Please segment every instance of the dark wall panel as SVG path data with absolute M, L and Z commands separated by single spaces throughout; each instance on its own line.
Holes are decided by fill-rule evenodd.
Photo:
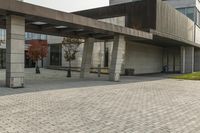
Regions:
M 116 5 L 104 7 L 93 9 L 83 11 L 75 12 L 73 13 L 80 15 L 96 19 L 110 18 L 122 16 L 126 16 L 126 26 L 128 27 L 137 29 L 147 31 L 151 28 L 151 29 L 155 29 L 156 25 L 155 23 L 156 21 L 156 0 L 142 0 L 144 1 L 140 1 L 127 3 Z

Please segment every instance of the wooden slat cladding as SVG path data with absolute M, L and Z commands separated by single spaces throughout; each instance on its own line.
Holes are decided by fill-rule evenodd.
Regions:
M 126 16 L 126 26 L 132 28 L 134 28 L 140 30 L 147 31 L 150 29 L 155 29 L 156 27 L 156 0 L 143 0 L 141 1 L 133 2 L 116 5 L 115 5 L 104 7 L 93 9 L 83 11 L 75 12 L 73 13 L 80 15 L 85 16 L 96 19 L 110 18 L 122 16 Z

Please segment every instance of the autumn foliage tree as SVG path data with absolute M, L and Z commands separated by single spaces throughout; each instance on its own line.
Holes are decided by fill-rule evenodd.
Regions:
M 64 52 L 64 57 L 67 62 L 69 62 L 69 65 L 67 77 L 71 77 L 71 62 L 76 59 L 76 54 L 78 53 L 78 49 L 81 43 L 84 43 L 84 40 L 82 38 L 78 37 L 64 37 L 63 41 L 62 42 L 62 46 L 65 53 Z
M 30 59 L 35 62 L 36 66 L 36 73 L 39 74 L 40 72 L 39 65 L 38 67 L 38 62 L 39 60 L 43 60 L 43 58 L 47 57 L 48 51 L 48 44 L 46 40 L 30 40 L 28 43 L 30 44 L 28 50 L 27 54 Z

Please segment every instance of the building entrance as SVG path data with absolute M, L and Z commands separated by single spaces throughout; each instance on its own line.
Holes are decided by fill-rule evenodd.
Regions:
M 0 69 L 5 69 L 6 65 L 6 50 L 4 49 L 0 49 Z

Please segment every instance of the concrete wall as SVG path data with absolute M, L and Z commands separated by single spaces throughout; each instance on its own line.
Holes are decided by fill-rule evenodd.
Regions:
M 200 1 L 198 0 L 196 0 L 196 6 L 199 11 L 200 11 Z
M 180 49 L 179 47 L 167 47 L 169 48 L 164 48 L 163 51 L 163 66 L 167 66 L 168 68 L 168 72 L 180 72 Z
M 189 7 L 194 7 L 196 2 L 197 1 L 199 0 L 166 0 L 165 2 L 171 5 L 175 8 Z
M 94 45 L 93 55 L 92 62 L 92 67 L 93 67 L 97 68 L 99 64 L 103 67 L 104 65 L 104 55 L 105 43 L 103 42 L 96 42 Z
M 123 58 L 122 73 L 124 73 L 124 70 L 127 68 L 135 69 L 135 74 L 157 73 L 158 73 L 162 71 L 163 64 L 162 60 L 163 56 L 163 48 L 146 44 L 128 42 L 124 48 L 123 48 L 126 53 L 123 53 Z M 94 44 L 94 48 L 92 60 L 92 67 L 97 67 L 100 63 L 102 67 L 104 64 L 104 52 L 105 44 L 107 48 L 108 46 L 109 52 L 109 66 L 110 66 L 112 51 L 113 42 L 111 41 L 107 41 L 103 42 L 97 42 Z M 111 18 L 102 19 L 99 21 L 101 21 L 118 25 L 123 26 L 125 26 L 125 18 L 126 17 L 122 16 L 121 17 Z M 72 62 L 72 66 L 75 67 L 80 67 L 81 65 L 83 48 L 82 44 L 79 49 L 79 53 L 77 54 L 77 58 L 76 60 Z M 50 39 L 48 36 L 49 43 L 53 43 L 60 42 L 62 41 L 61 37 L 60 39 L 52 37 Z M 68 65 L 64 58 L 64 53 L 63 51 L 62 60 L 62 66 L 68 66 Z
M 53 44 L 62 43 L 63 39 L 63 37 L 54 36 L 48 35 L 47 38 L 48 44 Z
M 119 16 L 121 17 L 108 18 L 104 19 L 100 19 L 99 21 L 105 22 L 117 25 L 125 27 L 125 16 Z
M 121 26 L 125 27 L 125 16 L 119 16 L 121 17 L 108 18 L 104 19 L 100 19 L 99 21 L 110 23 Z M 107 48 L 108 46 L 109 54 L 109 65 L 110 67 L 112 53 L 113 45 L 113 41 L 108 41 L 106 42 L 105 43 Z M 125 66 L 123 65 L 122 64 L 122 71 L 124 71 L 124 70 L 123 66 Z M 97 66 L 98 65 L 93 63 L 93 66 Z M 125 51 L 125 47 L 123 47 L 124 50 L 122 51 Z M 103 50 L 101 48 L 101 50 L 99 52 Z M 101 47 L 103 48 L 102 45 Z M 123 55 L 125 54 L 124 52 Z M 100 58 L 102 58 L 101 56 Z M 123 63 L 124 64 L 124 61 L 123 62 Z
M 104 55 L 105 41 L 104 43 L 102 39 L 102 42 L 95 42 L 94 47 L 93 53 L 92 56 L 93 56 L 92 59 L 92 66 L 93 68 L 97 68 L 99 64 L 102 66 L 104 66 Z M 114 24 L 121 26 L 125 26 L 125 18 L 124 16 L 120 16 L 122 17 L 109 18 L 98 20 L 101 21 Z M 78 54 L 76 56 L 76 60 L 72 61 L 72 66 L 75 67 L 80 67 L 81 65 L 82 60 L 83 48 L 84 44 L 83 44 L 81 45 L 80 45 Z M 109 61 L 111 61 L 111 57 L 112 49 L 113 42 L 106 42 L 107 46 L 108 44 L 109 50 Z M 55 42 L 53 43 L 57 42 L 61 42 L 62 38 L 58 39 L 60 38 L 55 37 L 51 37 L 50 41 L 48 42 L 50 43 Z M 68 67 L 68 63 L 65 61 L 64 56 L 64 50 L 62 53 L 62 66 L 66 67 L 67 65 Z
M 197 26 L 195 26 L 196 30 L 195 28 L 195 42 L 199 44 L 200 44 L 200 28 Z
M 170 5 L 162 2 L 161 0 L 157 0 L 157 11 L 156 26 L 156 30 L 160 32 L 172 35 L 178 37 L 183 38 L 190 41 L 194 41 L 194 22 L 192 21 L 184 15 L 175 9 Z
M 139 74 L 154 73 L 158 73 L 162 71 L 162 66 L 163 68 L 162 61 L 162 57 L 163 49 L 164 48 L 155 46 L 139 43 L 128 42 L 126 46 L 125 63 L 125 68 L 129 69 L 130 68 L 135 70 L 135 74 Z

